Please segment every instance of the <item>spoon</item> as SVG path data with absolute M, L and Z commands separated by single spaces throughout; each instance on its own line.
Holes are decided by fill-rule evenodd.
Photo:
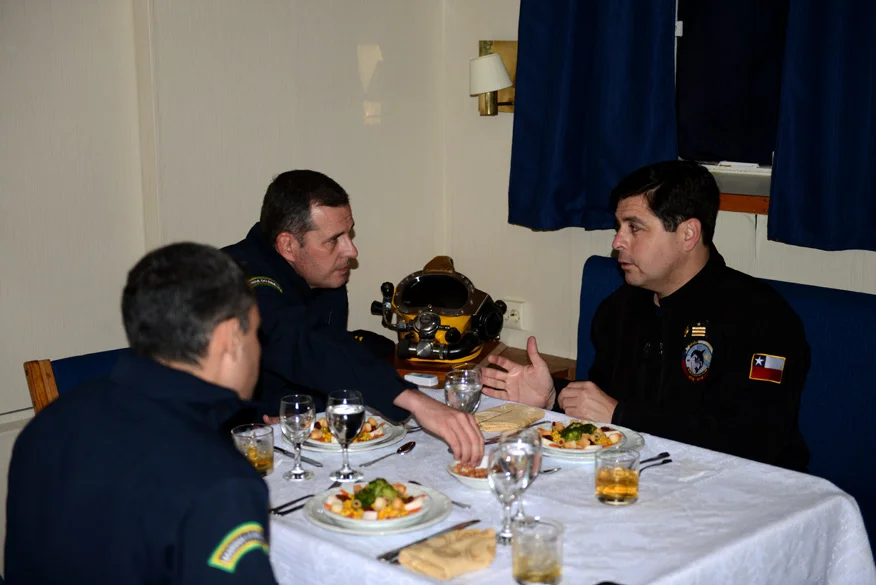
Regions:
M 557 467 L 555 468 L 543 469 L 539 471 L 539 475 L 548 475 L 559 471 L 563 468 Z
M 639 470 L 639 474 L 640 474 L 645 470 L 650 468 L 655 467 L 669 463 L 673 462 L 672 461 L 671 459 L 665 459 L 657 463 L 643 467 L 642 466 Z
M 413 450 L 416 444 L 415 440 L 404 444 L 400 447 L 393 453 L 388 454 L 367 462 L 359 465 L 359 467 L 367 467 L 371 465 L 389 457 L 396 454 L 403 455 Z

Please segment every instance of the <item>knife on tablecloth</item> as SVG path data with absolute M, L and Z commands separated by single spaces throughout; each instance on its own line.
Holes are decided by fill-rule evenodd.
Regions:
M 318 461 L 302 455 L 301 458 L 302 462 L 312 465 L 316 467 L 323 467 L 322 463 Z M 274 450 L 287 456 L 294 459 L 295 453 L 287 450 L 280 447 L 275 446 Z

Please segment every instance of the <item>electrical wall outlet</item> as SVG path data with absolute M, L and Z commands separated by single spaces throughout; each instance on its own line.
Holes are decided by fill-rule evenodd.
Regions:
M 521 300 L 503 299 L 507 306 L 507 310 L 504 316 L 504 328 L 508 329 L 529 330 L 529 308 L 526 302 Z

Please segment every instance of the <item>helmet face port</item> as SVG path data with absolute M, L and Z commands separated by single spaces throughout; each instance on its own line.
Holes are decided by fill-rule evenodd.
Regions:
M 504 302 L 495 303 L 486 293 L 477 289 L 465 275 L 455 271 L 452 259 L 446 256 L 433 259 L 421 271 L 415 272 L 402 279 L 394 289 L 390 303 L 386 301 L 386 292 L 390 291 L 391 283 L 383 283 L 384 300 L 381 313 L 384 326 L 397 332 L 399 337 L 398 356 L 405 359 L 432 361 L 462 362 L 477 356 L 481 350 L 485 341 L 498 339 L 502 329 Z M 378 314 L 376 301 L 372 313 Z

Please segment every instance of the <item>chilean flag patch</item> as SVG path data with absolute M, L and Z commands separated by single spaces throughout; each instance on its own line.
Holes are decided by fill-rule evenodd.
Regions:
M 786 359 L 785 357 L 762 354 L 755 354 L 752 356 L 749 379 L 767 381 L 781 384 Z

